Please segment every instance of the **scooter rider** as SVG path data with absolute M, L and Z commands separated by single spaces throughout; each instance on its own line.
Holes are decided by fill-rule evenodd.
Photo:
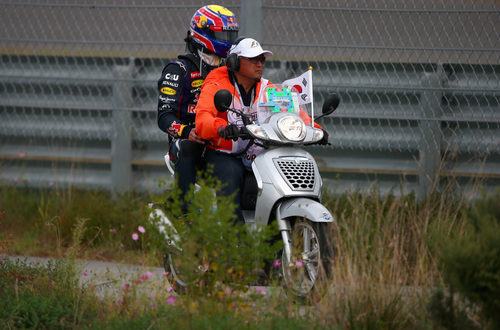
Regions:
M 201 86 L 208 73 L 221 64 L 221 59 L 226 57 L 228 51 L 237 36 L 239 28 L 234 14 L 226 8 L 218 5 L 208 5 L 197 10 L 191 20 L 189 30 L 185 39 L 186 45 L 186 54 L 180 55 L 165 66 L 158 82 L 158 109 L 157 118 L 159 128 L 168 134 L 169 142 L 169 155 L 175 166 L 176 177 L 183 199 L 185 194 L 195 182 L 197 169 L 203 166 L 202 154 L 204 149 L 204 141 L 199 137 L 194 128 L 196 111 L 195 107 L 199 97 Z M 184 203 L 182 211 L 187 212 L 187 207 Z
M 221 67 L 214 70 L 208 75 L 202 88 L 196 111 L 196 130 L 200 137 L 210 141 L 205 156 L 206 163 L 214 166 L 214 176 L 223 183 L 220 191 L 225 197 L 235 193 L 234 202 L 236 206 L 236 215 L 240 221 L 244 221 L 240 205 L 240 195 L 238 191 L 243 184 L 245 167 L 239 154 L 247 142 L 238 138 L 239 128 L 243 124 L 240 118 L 232 112 L 219 113 L 214 104 L 214 94 L 221 89 L 225 89 L 233 93 L 233 102 L 230 106 L 252 116 L 257 113 L 259 96 L 264 92 L 265 88 L 270 82 L 266 79 L 262 78 L 264 63 L 267 57 L 271 56 L 272 52 L 263 50 L 259 42 L 251 38 L 238 38 L 230 50 L 226 63 L 226 67 Z

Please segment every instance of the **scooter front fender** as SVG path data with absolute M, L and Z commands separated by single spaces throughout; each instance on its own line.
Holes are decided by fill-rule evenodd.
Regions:
M 325 222 L 325 223 L 334 221 L 333 217 L 328 209 L 320 203 L 314 200 L 306 198 L 291 198 L 293 199 L 288 199 L 282 202 L 279 208 L 279 213 L 281 220 L 290 217 L 303 217 L 313 222 Z
M 291 241 L 290 233 L 292 229 L 290 221 L 286 218 L 293 217 L 300 217 L 305 218 L 312 222 L 321 222 L 326 223 L 333 222 L 334 219 L 329 210 L 320 203 L 314 200 L 300 197 L 301 198 L 294 198 L 285 200 L 281 202 L 277 209 L 277 221 L 284 245 L 284 252 L 288 263 L 290 262 L 291 250 Z

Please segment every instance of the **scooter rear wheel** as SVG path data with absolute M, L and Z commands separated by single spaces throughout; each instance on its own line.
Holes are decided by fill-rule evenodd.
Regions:
M 187 292 L 189 285 L 183 280 L 179 270 L 180 266 L 176 266 L 175 261 L 182 257 L 180 255 L 176 255 L 172 253 L 168 253 L 164 255 L 163 265 L 164 263 L 164 268 L 167 273 L 167 277 L 172 287 L 176 293 L 182 294 Z
M 208 270 L 208 266 L 204 266 L 202 262 L 200 262 L 196 249 L 192 249 L 189 245 L 183 245 L 182 248 L 174 248 L 165 254 L 163 262 L 165 271 L 167 272 L 167 277 L 175 292 L 181 294 L 186 293 L 190 288 L 194 290 L 194 286 L 199 286 Z

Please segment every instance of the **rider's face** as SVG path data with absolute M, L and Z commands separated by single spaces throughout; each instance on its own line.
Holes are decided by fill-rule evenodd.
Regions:
M 260 55 L 258 56 L 253 58 L 249 58 L 241 57 L 240 60 L 240 72 L 250 77 L 260 79 L 262 76 L 263 72 L 263 68 L 265 60 L 265 56 L 264 55 Z

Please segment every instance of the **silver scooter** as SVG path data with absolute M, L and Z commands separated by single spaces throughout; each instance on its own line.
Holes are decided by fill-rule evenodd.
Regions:
M 333 241 L 328 238 L 327 224 L 334 222 L 332 214 L 321 202 L 322 181 L 316 162 L 312 155 L 300 148 L 317 143 L 323 139 L 323 130 L 305 124 L 300 115 L 298 95 L 294 90 L 277 85 L 270 85 L 261 96 L 256 121 L 247 115 L 229 107 L 232 103 L 232 94 L 226 90 L 219 90 L 214 97 L 214 103 L 218 111 L 231 111 L 241 117 L 242 121 L 240 135 L 247 141 L 254 141 L 246 147 L 258 145 L 260 150 L 246 157 L 252 159 L 250 175 L 246 176 L 241 195 L 241 205 L 245 222 L 251 230 L 258 225 L 267 225 L 273 221 L 277 222 L 284 247 L 281 256 L 281 270 L 286 287 L 292 294 L 303 297 L 311 292 L 320 276 L 328 274 L 333 256 Z M 155 209 L 151 215 L 159 219 L 164 227 L 159 229 L 170 233 L 167 241 L 173 252 L 166 255 L 164 266 L 177 290 L 185 288 L 188 284 L 184 282 L 175 267 L 175 258 L 183 257 L 176 245 L 179 238 L 176 232 L 165 228 L 173 229 L 173 225 L 161 210 Z M 325 100 L 320 117 L 331 114 L 339 104 L 339 97 L 333 93 Z M 248 150 L 242 150 L 243 158 Z

